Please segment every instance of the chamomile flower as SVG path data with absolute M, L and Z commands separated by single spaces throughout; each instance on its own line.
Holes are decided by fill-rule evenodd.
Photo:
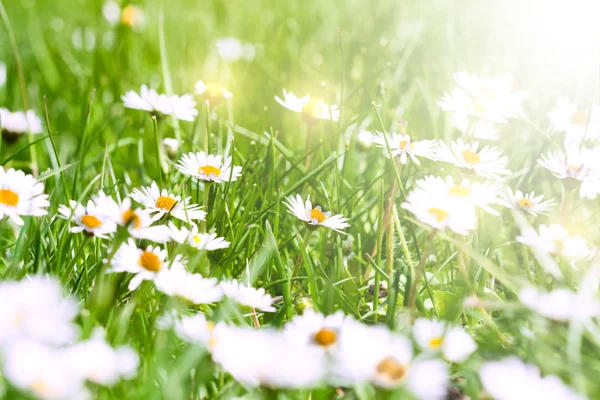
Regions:
M 600 315 L 600 304 L 594 300 L 565 288 L 558 288 L 546 293 L 541 293 L 536 289 L 532 287 L 526 287 L 519 292 L 519 299 L 526 307 L 547 318 L 557 321 L 584 320 Z
M 324 350 L 328 350 L 335 349 L 337 346 L 341 330 L 347 317 L 341 312 L 325 316 L 310 309 L 306 309 L 302 316 L 296 316 L 289 322 L 285 326 L 282 333 L 285 338 L 294 342 L 318 347 Z
M 143 11 L 139 7 L 129 4 L 121 9 L 118 3 L 111 1 L 107 1 L 102 8 L 103 17 L 112 25 L 118 24 L 119 22 L 134 29 L 142 27 L 145 22 L 145 16 Z
M 225 87 L 215 83 L 205 83 L 202 81 L 198 81 L 195 86 L 195 90 L 196 94 L 200 94 L 204 96 L 205 100 L 212 106 L 216 106 L 225 100 L 233 97 L 232 93 L 228 91 Z
M 548 226 L 541 224 L 539 227 L 539 234 L 532 228 L 525 229 L 520 236 L 517 236 L 516 240 L 527 245 L 538 249 L 542 251 L 574 261 L 579 261 L 589 259 L 595 254 L 595 250 L 588 247 L 586 239 L 578 236 L 570 236 L 568 231 L 559 224 L 555 224 Z
M 3 138 L 6 142 L 11 143 L 17 140 L 19 137 L 28 133 L 37 134 L 43 132 L 42 123 L 40 119 L 33 110 L 11 112 L 5 108 L 0 108 L 0 129 Z
M 422 318 L 418 318 L 415 322 L 413 328 L 413 334 L 418 345 L 425 351 L 441 351 L 445 359 L 452 362 L 463 362 L 471 354 L 476 350 L 476 344 L 472 337 L 461 328 L 448 326 L 444 322 Z
M 217 237 L 217 233 L 200 233 L 196 225 L 192 226 L 191 230 L 185 227 L 178 228 L 171 222 L 168 227 L 171 238 L 175 241 L 182 244 L 185 243 L 199 250 L 213 251 L 214 250 L 221 249 L 229 247 L 230 243 L 221 237 Z
M 317 227 L 322 226 L 333 230 L 340 233 L 345 233 L 341 230 L 350 226 L 347 222 L 348 218 L 343 217 L 343 215 L 339 214 L 332 216 L 330 212 L 323 212 L 320 206 L 313 207 L 309 196 L 305 202 L 303 201 L 301 196 L 298 193 L 295 198 L 292 195 L 287 197 L 284 203 L 288 207 L 288 212 L 294 215 L 299 219 L 303 221 L 311 227 L 317 228 Z
M 10 218 L 16 225 L 23 225 L 24 222 L 21 216 L 42 216 L 47 214 L 46 208 L 50 205 L 47 195 L 43 193 L 44 189 L 43 183 L 37 181 L 32 175 L 26 174 L 22 171 L 12 169 L 6 170 L 0 165 L 0 221 L 5 217 Z
M 223 161 L 222 155 L 213 155 L 202 152 L 190 153 L 183 155 L 176 166 L 180 171 L 184 174 L 205 182 L 218 182 L 216 183 L 236 181 L 241 174 L 242 166 L 231 166 L 232 159 L 231 155 Z
M 465 143 L 459 138 L 456 142 L 452 142 L 450 147 L 442 142 L 436 156 L 437 160 L 448 162 L 465 169 L 472 170 L 483 177 L 501 180 L 501 175 L 509 175 L 510 171 L 506 169 L 508 160 L 506 156 L 501 156 L 502 152 L 495 147 L 486 146 L 479 149 L 479 142 Z
M 515 208 L 520 209 L 532 215 L 537 216 L 538 214 L 547 215 L 547 211 L 555 205 L 554 199 L 543 201 L 544 195 L 535 196 L 535 192 L 524 193 L 518 190 L 514 193 L 509 188 L 505 193 L 501 193 L 499 203 L 500 204 L 508 208 Z
M 327 120 L 338 121 L 340 116 L 340 112 L 337 105 L 329 105 L 321 100 L 311 99 L 310 95 L 306 95 L 301 98 L 283 89 L 284 98 L 282 99 L 275 95 L 275 100 L 284 107 L 295 112 L 301 113 L 304 121 L 310 124 L 315 124 L 319 119 Z
M 106 238 L 108 234 L 116 233 L 117 225 L 109 216 L 111 210 L 106 208 L 105 205 L 99 207 L 93 200 L 89 200 L 85 206 L 70 199 L 69 206 L 61 205 L 58 210 L 61 217 L 68 220 L 72 220 L 76 225 L 70 228 L 70 232 L 75 233 L 79 233 L 83 232 L 88 235 L 102 238 Z
M 220 286 L 223 291 L 224 295 L 242 305 L 257 309 L 264 312 L 274 312 L 277 310 L 272 306 L 273 300 L 270 294 L 266 293 L 264 288 L 257 289 L 253 287 L 245 285 L 235 280 L 229 280 L 220 282 Z
M 187 121 L 193 121 L 199 112 L 195 108 L 196 104 L 191 95 L 188 94 L 181 96 L 174 95 L 169 97 L 165 94 L 158 94 L 156 90 L 150 89 L 145 85 L 142 85 L 139 94 L 134 91 L 128 91 L 121 98 L 126 108 L 141 110 L 146 111 L 154 115 L 163 116 L 173 115 L 176 119 Z
M 408 155 L 415 163 L 420 165 L 420 162 L 417 157 L 422 157 L 430 159 L 435 159 L 435 151 L 438 145 L 437 141 L 431 140 L 411 141 L 410 135 L 393 133 L 386 138 L 389 144 L 392 156 L 399 156 L 400 162 L 405 165 L 408 160 Z M 380 147 L 386 148 L 386 141 L 384 137 L 384 133 L 378 132 L 373 137 L 373 142 Z
M 183 221 L 194 220 L 205 220 L 206 212 L 202 210 L 200 206 L 189 203 L 191 197 L 182 200 L 182 198 L 173 194 L 169 194 L 166 189 L 160 190 L 157 184 L 153 181 L 150 187 L 143 187 L 141 189 L 134 189 L 130 196 L 136 201 L 144 205 L 146 209 L 152 216 L 153 220 L 157 220 L 166 215 L 172 216 Z
M 589 182 L 600 180 L 600 165 L 597 160 L 599 152 L 589 151 L 580 151 L 574 147 L 565 152 L 557 151 L 549 153 L 538 160 L 539 164 L 550 171 L 556 177 L 560 179 L 566 179 L 574 181 Z
M 194 304 L 209 304 L 217 302 L 223 297 L 223 292 L 216 278 L 205 278 L 201 275 L 187 272 L 182 263 L 175 263 L 168 269 L 163 269 L 155 276 L 154 283 L 158 290 L 170 296 L 175 296 L 181 298 Z
M 211 321 L 207 320 L 204 314 L 200 313 L 189 316 L 184 316 L 175 319 L 174 324 L 175 333 L 182 339 L 188 342 L 200 344 L 207 347 L 210 347 L 212 333 L 216 325 Z

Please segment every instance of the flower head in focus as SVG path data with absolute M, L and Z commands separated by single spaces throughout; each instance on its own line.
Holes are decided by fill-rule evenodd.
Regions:
M 212 251 L 229 247 L 230 243 L 222 237 L 217 237 L 217 233 L 203 233 L 199 232 L 198 228 L 195 224 L 189 229 L 185 227 L 178 228 L 172 223 L 170 223 L 168 228 L 172 239 L 177 242 L 183 244 L 185 243 L 199 250 Z
M 292 341 L 302 344 L 315 346 L 324 350 L 328 350 L 337 348 L 338 341 L 345 322 L 347 318 L 341 311 L 327 316 L 316 312 L 311 309 L 306 309 L 302 315 L 296 316 L 289 322 L 285 326 L 282 332 L 283 336 Z
M 299 194 L 295 196 L 287 196 L 285 204 L 288 208 L 288 212 L 294 215 L 299 219 L 303 221 L 310 226 L 315 228 L 321 226 L 328 228 L 340 233 L 345 233 L 341 230 L 350 226 L 347 222 L 348 218 L 343 217 L 343 215 L 339 214 L 332 216 L 330 212 L 323 212 L 321 206 L 315 206 L 314 209 L 309 196 L 305 203 Z
M 156 90 L 150 89 L 145 85 L 142 85 L 139 94 L 134 91 L 128 91 L 121 98 L 126 108 L 146 111 L 153 115 L 158 117 L 163 116 L 172 116 L 179 120 L 188 121 L 193 121 L 199 112 L 195 109 L 196 104 L 192 96 L 188 94 L 181 96 L 174 95 L 170 96 L 163 94 L 158 94 Z
M 192 153 L 184 154 L 175 167 L 184 174 L 205 182 L 214 182 L 218 183 L 235 181 L 241 174 L 242 166 L 231 166 L 232 159 L 231 155 L 223 161 L 222 155 L 213 155 L 202 152 Z
M 472 170 L 479 175 L 490 179 L 502 180 L 501 175 L 509 175 L 510 171 L 506 169 L 508 160 L 506 156 L 501 156 L 502 152 L 495 147 L 486 146 L 479 149 L 479 142 L 465 143 L 459 138 L 456 142 L 452 142 L 450 147 L 442 142 L 436 156 L 438 160 L 451 163 L 463 169 Z
M 414 322 L 413 334 L 418 345 L 425 351 L 435 352 L 441 351 L 445 359 L 452 362 L 463 362 L 471 354 L 476 350 L 476 344 L 472 337 L 461 328 L 449 326 L 443 322 L 435 320 L 431 320 L 423 318 L 419 318 Z
M 148 213 L 152 215 L 153 220 L 157 220 L 166 215 L 172 216 L 183 221 L 194 220 L 204 220 L 206 216 L 206 212 L 202 210 L 200 206 L 190 203 L 191 197 L 183 199 L 179 196 L 168 193 L 166 189 L 159 190 L 157 183 L 153 181 L 150 187 L 143 187 L 140 189 L 134 189 L 130 196 L 136 201 L 144 205 Z
M 537 216 L 538 214 L 547 215 L 547 211 L 555 205 L 554 199 L 543 201 L 544 195 L 535 196 L 535 192 L 524 193 L 519 190 L 513 193 L 510 189 L 505 192 L 500 194 L 500 201 L 498 203 L 508 208 L 515 208 L 520 209 L 532 215 Z
M 76 224 L 69 230 L 73 233 L 78 233 L 83 232 L 87 235 L 102 238 L 106 238 L 108 234 L 114 233 L 117 229 L 117 225 L 114 220 L 110 217 L 112 208 L 107 207 L 107 203 L 97 205 L 93 200 L 89 200 L 85 206 L 75 201 L 71 200 L 68 205 L 61 205 L 58 210 L 61 218 L 71 220 Z

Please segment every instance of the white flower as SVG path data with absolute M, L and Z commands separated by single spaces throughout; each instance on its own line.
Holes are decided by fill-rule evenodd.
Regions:
M 184 299 L 194 304 L 209 304 L 217 302 L 222 298 L 223 292 L 216 278 L 205 278 L 201 275 L 187 272 L 182 263 L 175 263 L 168 269 L 163 269 L 155 276 L 154 283 L 158 290 L 170 296 L 176 296 Z
M 400 156 L 400 162 L 405 165 L 409 156 L 415 163 L 421 165 L 417 157 L 424 157 L 430 159 L 435 159 L 435 152 L 438 145 L 438 142 L 434 140 L 425 140 L 413 142 L 409 135 L 392 133 L 391 135 L 388 135 L 387 140 L 389 144 L 392 156 Z M 373 137 L 373 142 L 380 147 L 387 148 L 384 133 L 378 132 Z
M 183 221 L 194 220 L 204 220 L 206 215 L 205 211 L 201 210 L 202 207 L 194 204 L 190 204 L 191 196 L 182 201 L 181 196 L 177 196 L 170 194 L 164 188 L 162 191 L 158 188 L 157 183 L 153 181 L 150 187 L 142 187 L 142 189 L 134 189 L 130 196 L 136 201 L 144 205 L 149 213 L 153 214 L 153 219 L 157 220 L 166 215 L 170 215 Z
M 0 341 L 0 345 L 4 346 L 14 340 L 23 339 L 29 339 L 52 345 L 64 345 L 77 338 L 78 330 L 73 321 L 78 311 L 76 303 L 74 299 L 62 296 L 62 289 L 59 283 L 53 279 L 41 276 L 25 277 L 22 281 L 8 281 L 0 282 Z
M 345 233 L 341 230 L 350 226 L 347 222 L 348 218 L 343 217 L 343 214 L 338 214 L 332 217 L 330 212 L 323 212 L 320 206 L 313 208 L 309 195 L 305 203 L 298 193 L 295 198 L 293 196 L 289 196 L 285 199 L 288 201 L 283 203 L 288 207 L 288 212 L 294 215 L 299 219 L 311 226 L 316 227 L 322 226 L 331 229 L 340 233 Z
M 452 141 L 450 149 L 445 143 L 441 142 L 439 150 L 437 151 L 436 158 L 441 161 L 449 162 L 461 168 L 472 170 L 483 177 L 501 180 L 500 175 L 509 175 L 510 171 L 506 169 L 508 160 L 506 156 L 501 156 L 502 152 L 495 147 L 486 146 L 479 150 L 479 142 L 474 142 L 471 144 L 465 143 L 459 138 L 456 142 Z
M 202 152 L 192 153 L 184 154 L 176 166 L 182 173 L 202 181 L 209 182 L 218 182 L 216 183 L 235 181 L 241 174 L 242 166 L 231 166 L 232 157 L 230 156 L 223 161 L 221 155 L 213 155 Z
M 153 89 L 148 89 L 147 85 L 142 85 L 139 94 L 134 91 L 129 91 L 121 97 L 125 107 L 140 110 L 147 111 L 153 114 L 166 115 L 172 115 L 179 120 L 190 121 L 194 120 L 198 113 L 195 107 L 196 104 L 191 95 L 187 94 L 180 97 L 176 95 L 168 96 L 165 94 L 159 94 Z
M 140 8 L 130 4 L 123 8 L 122 10 L 118 3 L 111 0 L 103 4 L 102 12 L 104 17 L 111 25 L 115 25 L 120 22 L 125 25 L 134 28 L 139 28 L 143 26 L 145 21 L 145 16 L 143 12 Z
M 174 159 L 177 155 L 179 150 L 180 144 L 180 143 L 177 139 L 173 138 L 164 138 L 162 142 L 163 147 L 166 153 L 170 159 Z
M 97 384 L 107 386 L 111 386 L 118 382 L 121 378 L 129 379 L 135 376 L 139 361 L 138 355 L 128 346 L 124 346 L 114 349 L 106 342 L 103 329 L 96 329 L 90 339 L 78 343 L 67 349 L 67 354 L 73 369 L 90 381 Z
M 514 193 L 509 189 L 504 193 L 500 194 L 499 204 L 500 204 L 508 208 L 517 208 L 527 212 L 535 216 L 539 214 L 547 215 L 546 211 L 555 205 L 554 199 L 543 201 L 544 195 L 535 196 L 535 192 L 524 193 L 518 190 Z
M 597 115 L 600 111 L 596 105 L 591 110 L 579 108 L 576 104 L 572 103 L 569 98 L 558 98 L 555 106 L 548 114 L 554 129 L 559 132 L 565 132 L 565 146 L 579 146 L 584 137 L 588 139 L 597 139 L 600 134 L 600 127 Z
M 28 133 L 37 134 L 43 131 L 42 123 L 40 119 L 33 110 L 11 112 L 5 108 L 0 108 L 0 130 L 4 139 L 9 143 L 15 141 L 20 136 Z
M 598 302 L 565 288 L 554 289 L 550 292 L 545 293 L 541 293 L 533 287 L 526 287 L 519 292 L 519 299 L 525 306 L 543 316 L 558 321 L 583 320 L 600 315 L 600 306 Z
M 44 189 L 44 185 L 36 180 L 32 175 L 26 175 L 23 171 L 11 169 L 6 171 L 0 165 L 0 221 L 5 217 L 9 217 L 16 225 L 23 225 L 24 222 L 20 216 L 42 216 L 47 214 L 45 208 L 49 206 L 48 195 L 43 194 Z
M 320 119 L 338 121 L 340 116 L 340 112 L 337 105 L 329 105 L 321 100 L 311 100 L 310 96 L 306 95 L 301 98 L 299 98 L 294 94 L 283 89 L 284 99 L 282 99 L 275 95 L 275 100 L 284 107 L 295 112 L 302 113 L 303 119 L 308 123 L 315 123 Z
M 106 238 L 106 235 L 116 232 L 117 226 L 115 222 L 111 219 L 111 209 L 107 207 L 108 202 L 98 206 L 93 200 L 89 200 L 85 207 L 71 199 L 69 206 L 61 205 L 58 210 L 62 218 L 69 220 L 73 220 L 76 224 L 69 231 L 75 233 L 83 232 L 87 234 L 101 238 Z
M 198 313 L 191 316 L 185 316 L 175 319 L 175 333 L 182 339 L 189 342 L 197 343 L 209 348 L 211 344 L 212 333 L 215 327 L 214 323 L 207 320 L 203 313 Z
M 274 312 L 277 310 L 272 305 L 273 300 L 270 294 L 266 293 L 264 288 L 256 289 L 250 286 L 246 286 L 235 280 L 231 280 L 227 281 L 224 281 L 219 284 L 226 297 L 234 300 L 240 304 L 246 306 L 260 310 L 264 312 Z
M 577 261 L 589 259 L 595 254 L 595 250 L 588 248 L 586 239 L 581 237 L 575 236 L 571 237 L 568 231 L 559 224 L 555 224 L 548 226 L 541 224 L 539 227 L 539 234 L 532 228 L 528 228 L 523 231 L 521 236 L 517 236 L 516 240 L 527 245 L 551 254 L 561 256 L 565 258 Z
M 326 316 L 307 308 L 301 316 L 296 316 L 289 322 L 285 326 L 282 332 L 283 336 L 289 340 L 301 344 L 315 346 L 325 350 L 336 348 L 341 330 L 347 317 L 340 311 Z
M 495 400 L 529 400 L 533 399 L 556 400 L 583 400 L 584 398 L 565 385 L 555 376 L 551 376 L 541 377 L 539 369 L 535 366 L 527 364 L 515 357 L 511 357 L 498 361 L 492 361 L 484 363 L 480 369 L 480 378 L 485 389 Z
M 205 100 L 209 103 L 210 106 L 215 106 L 219 104 L 224 100 L 229 99 L 233 97 L 232 93 L 230 92 L 224 87 L 215 83 L 205 83 L 202 81 L 198 81 L 195 86 L 195 90 L 196 94 L 200 94 L 204 96 Z
M 256 52 L 254 45 L 244 42 L 232 37 L 223 37 L 218 39 L 217 39 L 215 44 L 220 58 L 225 61 L 230 62 L 242 59 L 249 61 L 254 60 Z
M 414 322 L 413 333 L 416 341 L 421 348 L 426 351 L 441 351 L 444 356 L 444 358 L 452 362 L 463 362 L 471 354 L 476 350 L 476 344 L 472 337 L 461 328 L 457 327 L 452 327 L 440 321 L 419 318 Z
M 217 233 L 200 233 L 197 226 L 193 225 L 191 230 L 185 227 L 178 228 L 172 223 L 170 223 L 168 228 L 172 239 L 177 242 L 182 244 L 185 243 L 199 250 L 213 251 L 214 250 L 221 249 L 229 247 L 230 243 L 221 237 L 217 237 Z
M 579 149 L 572 148 L 565 153 L 560 151 L 556 151 L 538 159 L 538 163 L 550 171 L 556 177 L 560 179 L 567 179 L 585 182 L 594 182 L 600 180 L 600 163 L 597 161 L 600 154 L 600 149 L 596 150 L 585 150 L 579 151 Z

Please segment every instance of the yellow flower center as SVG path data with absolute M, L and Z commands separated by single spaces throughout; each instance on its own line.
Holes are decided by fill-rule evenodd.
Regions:
M 459 197 L 469 197 L 471 194 L 471 189 L 468 187 L 464 187 L 460 185 L 456 185 L 449 189 L 448 194 L 453 195 Z
M 132 27 L 138 24 L 141 20 L 141 14 L 140 10 L 136 7 L 132 5 L 127 5 L 122 11 L 121 18 L 122 24 Z
M 10 190 L 6 189 L 0 189 L 0 204 L 3 204 L 9 206 L 16 207 L 19 201 L 19 197 L 18 194 Z
M 168 211 L 170 211 L 175 204 L 176 204 L 176 200 L 171 197 L 167 196 L 160 196 L 156 201 L 155 206 L 158 208 Z
M 378 363 L 376 367 L 376 372 L 386 378 L 392 382 L 398 382 L 402 380 L 405 376 L 407 371 L 407 367 L 391 356 L 388 356 Z
M 441 222 L 449 216 L 449 213 L 439 208 L 430 208 L 428 211 L 429 213 L 436 217 L 437 222 Z
M 132 224 L 134 228 L 140 228 L 141 224 L 141 221 L 139 217 L 132 209 L 126 211 L 122 214 L 122 218 L 124 222 L 126 225 L 131 224 Z
M 205 98 L 206 98 L 211 106 L 217 105 L 227 97 L 228 90 L 224 87 L 214 83 L 207 83 L 204 93 Z
M 196 244 L 199 244 L 201 241 L 201 239 L 199 235 L 194 235 L 192 238 Z
M 206 176 L 211 176 L 209 175 L 214 174 L 215 177 L 219 177 L 222 171 L 218 168 L 210 165 L 206 165 L 198 168 L 198 171 L 199 175 L 202 171 Z
M 519 200 L 518 203 L 522 208 L 527 209 L 531 207 L 532 207 L 533 204 L 532 201 L 526 198 L 523 198 Z
M 573 124 L 581 126 L 586 126 L 588 121 L 589 115 L 588 117 L 588 112 L 584 110 L 576 110 L 571 116 L 570 120 Z
M 413 150 L 414 148 L 414 144 L 406 140 L 402 140 L 401 142 L 400 140 L 400 149 L 404 150 Z M 407 145 L 409 145 L 409 148 L 407 149 Z
M 432 349 L 438 349 L 443 343 L 443 338 L 441 337 L 434 337 L 436 338 L 432 338 L 429 343 L 429 347 Z
M 467 164 L 471 165 L 475 165 L 479 163 L 480 163 L 481 159 L 479 154 L 473 151 L 469 150 L 463 150 L 462 153 L 464 159 Z
M 41 396 L 42 397 L 51 397 L 54 393 L 50 386 L 48 386 L 45 382 L 41 380 L 37 380 L 30 385 L 30 390 L 35 393 Z
M 582 167 L 581 165 L 575 165 L 569 164 L 567 167 L 567 172 L 572 175 L 574 175 L 581 171 Z
M 556 253 L 561 253 L 564 248 L 564 244 L 562 240 L 561 239 L 557 239 L 553 241 L 555 242 L 554 243 L 556 248 Z
M 329 115 L 329 111 L 327 105 L 323 101 L 319 100 L 311 100 L 305 104 L 302 108 L 302 112 L 305 118 L 312 120 L 325 117 L 326 119 Z
M 321 223 L 326 220 L 326 216 L 319 208 L 315 208 L 310 211 L 311 219 L 315 219 L 320 223 Z
M 337 339 L 337 333 L 327 328 L 323 328 L 314 334 L 313 340 L 317 344 L 321 346 L 326 347 L 330 346 L 336 343 Z
M 88 228 L 93 229 L 98 227 L 102 225 L 102 223 L 97 217 L 90 215 L 84 215 L 81 219 L 81 223 L 87 227 Z
M 162 267 L 162 262 L 158 256 L 154 253 L 150 251 L 144 251 L 140 257 L 138 264 L 142 267 L 149 271 L 156 272 L 160 271 Z

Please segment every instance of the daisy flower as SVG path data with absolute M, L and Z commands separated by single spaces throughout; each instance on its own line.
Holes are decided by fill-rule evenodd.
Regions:
M 232 159 L 231 155 L 223 161 L 221 155 L 213 155 L 202 152 L 190 153 L 183 155 L 176 166 L 178 170 L 184 174 L 205 182 L 218 182 L 216 183 L 236 181 L 241 174 L 242 166 L 231 166 Z
M 591 139 L 597 139 L 600 134 L 600 127 L 598 124 L 597 115 L 600 111 L 596 105 L 591 110 L 579 108 L 576 104 L 572 103 L 569 98 L 558 98 L 555 107 L 547 114 L 550 120 L 554 129 L 559 132 L 566 132 L 565 145 L 578 147 L 584 137 Z
M 205 278 L 201 275 L 187 272 L 182 263 L 175 263 L 168 269 L 164 269 L 158 273 L 154 280 L 154 284 L 158 290 L 170 296 L 176 296 L 195 304 L 210 304 L 220 301 L 223 295 L 223 292 L 216 278 Z
M 559 224 L 555 224 L 548 226 L 541 224 L 539 227 L 539 234 L 532 228 L 528 228 L 522 232 L 522 235 L 515 237 L 517 241 L 551 254 L 575 261 L 579 261 L 592 258 L 596 251 L 587 247 L 587 242 L 585 238 L 576 236 L 571 237 L 568 231 Z
M 314 124 L 320 119 L 338 121 L 340 116 L 340 112 L 337 105 L 330 105 L 320 100 L 311 100 L 310 96 L 306 95 L 301 98 L 299 98 L 294 94 L 283 89 L 284 98 L 282 99 L 275 95 L 275 100 L 284 107 L 295 112 L 301 113 L 304 121 L 310 124 Z
M 416 164 L 421 165 L 417 157 L 424 157 L 430 159 L 435 159 L 435 151 L 438 145 L 437 141 L 433 140 L 425 140 L 413 142 L 409 135 L 392 133 L 387 139 L 393 156 L 399 156 L 401 164 L 406 164 L 409 156 Z M 384 133 L 378 132 L 373 137 L 373 142 L 380 147 L 386 148 L 386 141 L 384 137 Z
M 19 137 L 28 133 L 37 134 L 43 131 L 42 123 L 40 119 L 33 110 L 11 112 L 5 108 L 0 108 L 0 129 L 3 138 L 7 143 L 11 143 L 17 140 Z
M 181 244 L 185 243 L 199 250 L 213 251 L 214 250 L 221 249 L 229 247 L 230 243 L 226 241 L 223 237 L 217 237 L 217 233 L 200 233 L 197 226 L 193 225 L 191 230 L 185 227 L 178 228 L 171 222 L 168 227 L 171 239 Z
M 213 322 L 206 319 L 205 315 L 201 313 L 198 313 L 191 316 L 183 316 L 180 318 L 176 318 L 174 323 L 175 333 L 182 339 L 188 342 L 200 344 L 208 348 L 211 346 L 211 339 L 215 326 Z
M 324 350 L 336 349 L 341 330 L 347 317 L 340 311 L 327 316 L 316 312 L 311 309 L 306 309 L 302 316 L 296 316 L 289 322 L 285 326 L 282 332 L 283 336 L 289 340 L 299 343 L 318 347 Z
M 136 201 L 144 205 L 148 213 L 152 215 L 153 220 L 157 220 L 166 215 L 172 216 L 183 221 L 194 220 L 204 220 L 206 215 L 205 211 L 201 210 L 202 207 L 195 204 L 190 204 L 191 196 L 183 200 L 180 196 L 176 196 L 173 194 L 169 194 L 164 188 L 162 191 L 158 188 L 157 183 L 153 181 L 150 187 L 143 187 L 141 189 L 134 189 L 130 196 Z
M 577 181 L 596 181 L 600 179 L 600 168 L 597 161 L 592 156 L 598 157 L 598 152 L 588 151 L 579 151 L 576 149 L 571 149 L 566 152 L 557 151 L 549 153 L 538 160 L 538 163 L 551 172 L 556 177 L 560 179 L 571 179 Z
M 118 3 L 111 1 L 107 1 L 104 5 L 102 9 L 103 16 L 111 25 L 115 25 L 121 23 L 132 28 L 139 28 L 143 26 L 145 22 L 145 17 L 144 13 L 140 8 L 130 4 L 121 9 Z
M 177 139 L 173 138 L 165 138 L 162 142 L 162 146 L 165 152 L 170 159 L 173 160 L 177 157 L 178 151 L 179 151 L 180 143 Z
M 597 301 L 589 298 L 565 288 L 559 288 L 545 293 L 541 293 L 536 289 L 532 287 L 526 287 L 519 292 L 519 299 L 526 307 L 547 318 L 557 321 L 584 320 L 600 315 L 600 306 Z
M 230 37 L 223 37 L 216 40 L 215 45 L 219 56 L 223 61 L 230 62 L 236 61 L 242 59 L 248 61 L 255 59 L 256 51 L 255 47 L 252 43 L 243 42 L 236 38 Z
M 436 158 L 441 161 L 449 162 L 461 168 L 472 170 L 483 177 L 501 180 L 500 175 L 509 175 L 510 171 L 506 169 L 508 160 L 506 156 L 501 156 L 502 152 L 495 147 L 486 146 L 479 150 L 479 143 L 475 142 L 471 144 L 465 143 L 459 138 L 456 142 L 452 142 L 449 148 L 445 143 L 441 142 L 440 147 L 436 153 Z
M 142 85 L 139 94 L 134 91 L 129 91 L 121 97 L 125 107 L 128 108 L 147 111 L 154 115 L 163 116 L 171 115 L 180 120 L 189 121 L 193 121 L 199 112 L 195 108 L 196 104 L 191 95 L 187 94 L 180 97 L 176 95 L 168 96 L 165 94 L 159 94 L 153 89 L 148 89 L 147 85 Z
M 61 217 L 68 220 L 72 219 L 75 223 L 75 226 L 71 227 L 70 232 L 75 233 L 83 232 L 88 235 L 102 238 L 106 238 L 108 234 L 116 233 L 117 225 L 109 216 L 112 210 L 105 208 L 106 204 L 100 207 L 92 200 L 89 200 L 86 206 L 70 199 L 69 206 L 64 205 L 60 205 L 58 211 Z
M 274 312 L 277 310 L 272 306 L 273 300 L 270 294 L 266 293 L 264 288 L 257 289 L 243 284 L 235 280 L 221 281 L 220 286 L 225 296 L 244 306 L 246 306 L 266 312 Z
M 205 83 L 202 81 L 198 81 L 195 86 L 195 90 L 196 94 L 200 94 L 204 96 L 205 100 L 212 106 L 216 106 L 226 99 L 230 99 L 233 95 L 226 88 L 215 83 Z
M 315 228 L 322 226 L 333 230 L 340 233 L 345 233 L 341 230 L 350 226 L 347 222 L 348 218 L 343 217 L 343 214 L 338 214 L 332 217 L 330 212 L 323 212 L 320 206 L 313 208 L 309 195 L 305 203 L 298 193 L 295 198 L 293 196 L 289 196 L 285 199 L 288 201 L 283 203 L 288 207 L 288 212 L 294 215 L 299 219 L 305 222 L 310 227 Z
M 537 216 L 538 214 L 547 215 L 547 211 L 555 205 L 554 199 L 543 201 L 544 195 L 535 196 L 535 192 L 524 193 L 518 190 L 514 193 L 509 189 L 504 193 L 500 193 L 500 198 L 498 203 L 508 208 L 515 208 L 520 209 L 532 215 Z
M 440 351 L 448 361 L 460 363 L 466 360 L 468 356 L 476 350 L 476 344 L 472 337 L 461 328 L 448 326 L 444 322 L 422 318 L 418 318 L 415 322 L 413 328 L 413 334 L 418 345 L 425 351 Z
M 23 225 L 24 222 L 21 216 L 42 216 L 48 214 L 45 208 L 49 206 L 48 195 L 43 194 L 44 188 L 43 183 L 39 182 L 30 174 L 26 175 L 23 171 L 11 169 L 5 171 L 0 165 L 0 221 L 5 217 L 10 218 L 16 225 Z

